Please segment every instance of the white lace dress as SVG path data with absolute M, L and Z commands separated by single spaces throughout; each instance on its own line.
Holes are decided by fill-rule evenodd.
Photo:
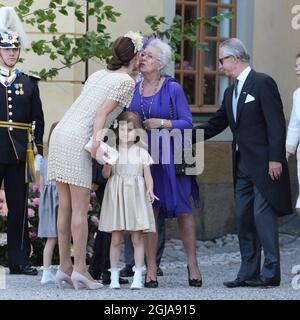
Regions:
M 113 110 L 108 116 L 104 127 L 108 129 L 115 119 L 129 103 L 132 97 L 135 84 L 134 80 L 127 73 L 110 72 L 106 70 L 101 70 L 91 75 L 88 79 L 81 94 L 72 105 L 55 128 L 52 134 L 49 147 L 48 164 L 48 180 L 53 180 L 82 187 L 91 188 L 92 180 L 92 162 L 91 155 L 83 148 L 93 134 L 93 126 L 96 114 L 98 110 L 108 98 L 119 102 L 118 107 Z

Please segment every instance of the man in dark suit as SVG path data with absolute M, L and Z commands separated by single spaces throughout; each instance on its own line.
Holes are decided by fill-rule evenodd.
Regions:
M 211 119 L 205 124 L 195 127 L 193 131 L 193 142 L 197 142 L 196 129 L 204 129 L 204 138 L 208 139 L 220 133 L 229 126 L 233 134 L 233 164 L 236 216 L 237 225 L 241 255 L 241 266 L 236 279 L 223 284 L 229 288 L 244 286 L 280 286 L 280 260 L 277 218 L 278 216 L 292 213 L 289 175 L 285 152 L 286 129 L 282 103 L 276 83 L 270 76 L 255 71 L 249 67 L 249 56 L 244 45 L 239 39 L 233 38 L 225 41 L 220 45 L 219 56 L 219 63 L 226 76 L 235 77 L 235 83 L 226 89 L 221 107 Z M 264 262 L 261 269 L 261 246 L 264 252 Z
M 34 141 L 41 158 L 43 151 L 44 120 L 37 80 L 35 77 L 29 76 L 21 72 L 16 66 L 20 53 L 20 47 L 24 48 L 25 36 L 23 30 L 16 30 L 12 28 L 17 25 L 21 26 L 20 22 L 15 23 L 18 18 L 16 14 L 12 8 L 4 7 L 0 9 L 0 18 L 2 26 L 5 21 L 11 25 L 5 26 L 5 30 L 0 30 L 0 187 L 3 180 L 8 208 L 7 231 L 8 265 L 10 270 L 10 274 L 16 274 L 37 275 L 37 269 L 28 266 L 28 262 L 31 250 L 29 238 L 27 215 L 28 189 L 28 182 L 30 181 L 29 166 L 28 147 L 33 145 L 28 143 L 34 126 Z

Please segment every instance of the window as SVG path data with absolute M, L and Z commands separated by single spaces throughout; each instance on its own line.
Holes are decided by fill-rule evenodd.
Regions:
M 219 43 L 227 39 L 236 35 L 236 13 L 232 19 L 226 19 L 219 24 L 218 27 L 210 28 L 200 26 L 197 31 L 197 37 L 199 41 L 207 43 L 209 51 L 199 51 L 189 46 L 187 42 L 182 42 L 178 49 L 181 54 L 181 59 L 176 61 L 175 68 L 175 77 L 182 85 L 186 94 L 191 110 L 194 114 L 215 112 L 219 107 L 220 101 L 224 91 L 229 84 L 230 79 L 218 70 L 218 51 Z M 236 12 L 236 0 L 176 0 L 176 14 L 182 16 L 182 30 L 184 23 L 195 21 L 197 16 L 201 16 L 212 17 L 230 11 Z

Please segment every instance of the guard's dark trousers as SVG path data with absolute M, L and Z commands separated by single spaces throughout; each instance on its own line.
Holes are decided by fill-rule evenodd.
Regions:
M 27 211 L 28 203 L 28 184 L 25 183 L 25 162 L 21 162 L 18 164 L 6 164 L 0 163 L 0 187 L 4 180 L 4 187 L 8 209 L 7 225 L 8 261 L 9 267 L 20 265 L 27 265 L 30 254 L 30 245 L 28 229 Z

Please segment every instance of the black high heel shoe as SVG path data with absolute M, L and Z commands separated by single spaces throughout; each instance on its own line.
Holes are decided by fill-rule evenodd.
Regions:
M 200 279 L 190 279 L 190 273 L 188 265 L 187 266 L 188 274 L 188 278 L 189 286 L 198 287 L 202 287 L 202 278 Z
M 151 280 L 147 282 L 146 280 L 147 276 L 147 275 L 146 273 L 145 278 L 144 287 L 149 288 L 157 288 L 158 286 L 158 281 L 156 280 L 149 279 Z

